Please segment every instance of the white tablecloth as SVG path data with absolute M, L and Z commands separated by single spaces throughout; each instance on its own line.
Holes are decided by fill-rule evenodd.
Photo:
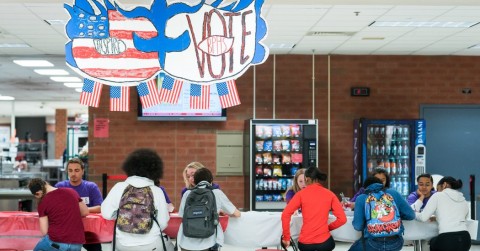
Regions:
M 248 212 L 243 212 L 239 218 L 230 217 L 227 229 L 225 233 L 225 243 L 229 245 L 254 248 L 259 247 L 272 247 L 279 246 L 282 232 L 281 225 L 281 212 L 259 212 L 252 211 Z M 405 229 L 404 236 L 404 240 L 426 240 L 438 235 L 438 225 L 434 222 L 421 222 L 413 220 L 414 221 L 403 221 Z M 347 223 L 335 230 L 330 232 L 336 241 L 353 242 L 361 237 L 361 232 L 354 230 L 352 224 L 353 216 L 347 216 Z M 298 238 L 303 223 L 301 216 L 293 216 L 291 223 L 291 234 L 294 239 Z M 468 229 L 473 239 L 476 239 L 478 225 L 478 221 L 469 220 L 467 223 Z M 331 215 L 329 221 L 333 221 L 335 217 Z

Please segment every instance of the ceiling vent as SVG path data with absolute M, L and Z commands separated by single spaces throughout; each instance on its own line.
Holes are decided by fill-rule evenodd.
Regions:
M 339 32 L 321 31 L 311 31 L 307 33 L 306 36 L 351 36 L 355 35 L 355 32 Z

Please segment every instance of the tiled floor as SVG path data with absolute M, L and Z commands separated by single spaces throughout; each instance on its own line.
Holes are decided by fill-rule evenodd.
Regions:
M 255 251 L 256 249 L 251 248 L 235 247 L 226 245 L 220 250 L 225 251 Z M 335 250 L 342 251 L 347 251 L 351 245 L 351 243 L 340 242 L 336 242 L 336 246 Z M 111 245 L 109 244 L 104 244 L 103 246 L 102 244 L 103 250 L 104 251 L 111 251 Z M 471 251 L 480 251 L 480 245 L 472 245 Z M 404 246 L 403 251 L 412 251 L 414 250 L 413 246 Z M 429 250 L 425 250 L 423 251 L 427 251 Z

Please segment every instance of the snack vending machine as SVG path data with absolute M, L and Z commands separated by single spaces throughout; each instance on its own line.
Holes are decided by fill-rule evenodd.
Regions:
M 281 120 L 253 119 L 247 121 L 245 136 L 245 161 L 246 207 L 253 211 L 282 211 L 286 204 L 284 199 L 285 193 L 292 184 L 295 173 L 299 168 L 317 167 L 317 143 L 318 121 L 314 119 L 310 120 Z
M 426 133 L 425 120 L 421 119 L 409 120 L 375 120 L 362 119 L 354 121 L 354 139 L 353 144 L 354 164 L 354 192 L 358 191 L 366 177 L 372 173 L 375 168 L 384 168 L 390 176 L 390 188 L 395 189 L 405 197 L 415 190 L 416 181 L 416 177 L 425 172 L 426 148 Z

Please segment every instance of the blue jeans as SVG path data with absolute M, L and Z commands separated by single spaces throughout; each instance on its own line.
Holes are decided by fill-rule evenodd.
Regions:
M 33 250 L 36 251 L 59 251 L 57 250 L 64 251 L 81 251 L 82 247 L 82 244 L 72 244 L 64 243 L 54 242 L 49 239 L 48 235 L 47 235 L 41 239 L 37 244 Z
M 402 249 L 404 241 L 402 236 L 398 235 L 394 237 L 382 238 L 365 238 L 365 250 L 364 248 L 364 244 L 363 239 L 360 239 L 353 243 L 349 250 L 350 251 L 398 251 Z

